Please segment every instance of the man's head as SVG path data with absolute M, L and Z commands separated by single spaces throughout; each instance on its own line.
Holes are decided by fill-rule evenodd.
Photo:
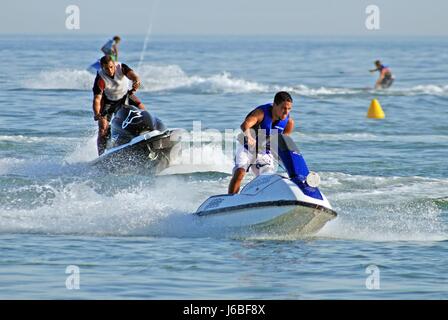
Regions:
M 122 39 L 118 36 L 114 36 L 113 40 L 114 40 L 117 45 L 121 40 Z
M 273 109 L 273 117 L 282 120 L 286 119 L 292 108 L 293 103 L 293 99 L 289 93 L 284 91 L 279 91 L 281 92 L 277 92 L 274 98 Z
M 113 61 L 112 57 L 107 55 L 108 56 L 103 56 L 100 61 L 101 66 L 105 73 L 110 76 L 112 77 L 115 75 L 116 67 L 115 62 Z
M 381 67 L 381 65 L 382 65 L 380 60 L 376 60 L 374 63 L 377 68 Z

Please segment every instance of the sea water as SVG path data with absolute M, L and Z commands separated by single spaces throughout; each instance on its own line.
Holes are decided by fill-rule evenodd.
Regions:
M 392 299 L 448 299 L 448 62 L 448 38 L 404 38 L 205 37 L 152 37 L 142 55 L 144 36 L 123 37 L 120 47 L 120 59 L 140 75 L 142 83 L 138 95 L 149 111 L 160 117 L 168 127 L 191 130 L 199 120 L 202 130 L 237 130 L 247 113 L 256 106 L 270 101 L 278 90 L 288 90 L 294 98 L 292 114 L 296 124 L 293 136 L 310 168 L 321 175 L 321 188 L 339 215 L 312 238 L 232 237 L 218 229 L 197 228 L 191 213 L 209 196 L 226 192 L 232 168 L 232 154 L 223 151 L 221 143 L 198 143 L 190 151 L 200 162 L 181 162 L 182 174 L 155 177 L 130 171 L 124 174 L 99 171 L 89 164 L 96 158 L 96 127 L 92 112 L 92 88 L 94 75 L 85 70 L 100 57 L 99 49 L 107 36 L 9 36 L 0 36 L 0 299 Z M 389 90 L 372 90 L 377 76 L 369 73 L 375 59 L 381 59 L 392 68 L 396 81 Z M 384 120 L 367 119 L 366 114 L 372 98 L 378 98 L 386 115 Z

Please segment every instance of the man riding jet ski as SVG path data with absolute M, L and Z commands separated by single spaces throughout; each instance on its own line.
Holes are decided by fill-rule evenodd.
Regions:
M 171 138 L 172 130 L 168 130 L 159 119 L 150 115 L 143 104 L 134 94 L 140 86 L 140 77 L 127 65 L 115 61 L 107 55 L 100 59 L 101 68 L 98 72 L 94 82 L 93 91 L 93 104 L 94 120 L 98 122 L 98 136 L 97 143 L 99 158 L 94 163 L 107 164 L 107 170 L 118 168 L 122 171 L 127 167 L 134 167 L 160 171 L 167 167 L 169 163 L 169 153 L 174 144 Z M 132 90 L 129 91 L 128 80 L 132 80 Z
M 105 56 L 100 59 L 101 64 L 101 68 L 97 73 L 92 90 L 93 92 L 93 101 L 92 105 L 94 116 L 94 120 L 98 122 L 98 137 L 97 142 L 98 156 L 104 152 L 106 146 L 109 127 L 109 123 L 118 106 L 124 103 L 135 106 L 142 110 L 145 110 L 145 106 L 137 97 L 134 93 L 140 88 L 140 77 L 128 66 L 119 62 L 115 62 L 110 56 Z M 132 80 L 132 90 L 129 92 L 129 80 Z
M 212 196 L 200 206 L 196 214 L 208 221 L 232 228 L 249 227 L 257 229 L 268 227 L 270 231 L 279 228 L 280 232 L 289 231 L 295 234 L 312 233 L 322 228 L 325 223 L 336 216 L 329 203 L 317 187 L 320 182 L 317 173 L 310 173 L 303 158 L 289 135 L 293 132 L 294 122 L 290 114 L 294 100 L 288 92 L 282 91 L 276 93 L 273 103 L 258 106 L 247 115 L 241 126 L 244 140 L 239 143 L 235 157 L 235 165 L 232 178 L 229 184 L 228 195 Z M 280 159 L 290 177 L 275 174 L 275 155 Z M 258 176 L 249 183 L 238 193 L 242 181 L 249 168 Z M 278 137 L 278 144 L 273 141 L 273 137 Z

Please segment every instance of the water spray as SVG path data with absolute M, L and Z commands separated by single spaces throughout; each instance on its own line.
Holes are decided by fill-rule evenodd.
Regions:
M 156 10 L 159 3 L 159 0 L 154 0 L 153 3 L 150 14 L 149 21 L 148 29 L 146 34 L 142 50 L 141 52 L 139 61 L 138 66 L 138 70 L 140 70 L 141 63 L 143 62 L 145 53 L 146 51 L 147 45 L 149 41 L 152 30 L 152 23 L 154 16 L 154 14 Z

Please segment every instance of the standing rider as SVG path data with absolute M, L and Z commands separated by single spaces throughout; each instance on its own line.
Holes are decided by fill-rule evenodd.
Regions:
M 382 64 L 380 60 L 376 60 L 375 63 L 376 68 L 368 71 L 373 72 L 379 71 L 380 75 L 375 85 L 375 89 L 385 89 L 390 87 L 394 81 L 394 78 L 390 69 L 388 66 Z
M 105 44 L 103 46 L 101 49 L 101 50 L 104 54 L 104 55 L 112 57 L 113 61 L 118 61 L 118 44 L 120 43 L 121 39 L 119 36 L 114 36 L 114 38 L 110 40 Z
M 131 68 L 126 65 L 115 61 L 109 56 L 105 56 L 100 59 L 101 68 L 98 72 L 94 82 L 93 91 L 93 104 L 94 120 L 98 122 L 98 137 L 97 142 L 98 154 L 100 155 L 105 151 L 109 127 L 109 123 L 113 114 L 120 105 L 126 102 L 126 98 L 128 98 L 128 103 L 143 110 L 145 109 L 143 103 L 133 94 L 140 86 L 140 80 L 137 74 Z M 132 81 L 132 90 L 128 92 L 128 79 Z

